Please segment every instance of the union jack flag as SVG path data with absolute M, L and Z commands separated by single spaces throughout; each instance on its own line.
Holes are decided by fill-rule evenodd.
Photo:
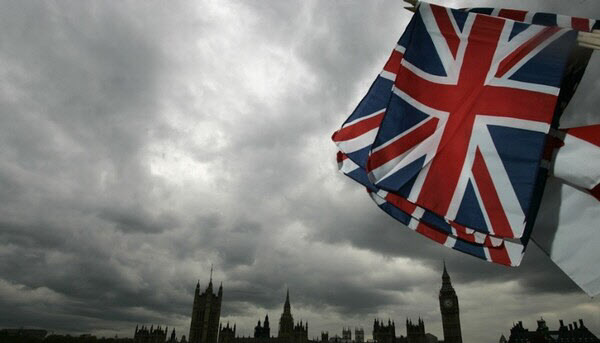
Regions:
M 455 60 L 449 64 L 457 69 L 469 69 L 457 63 L 456 52 L 462 52 L 455 47 L 463 47 L 471 39 L 480 37 L 469 36 L 475 19 L 448 9 L 440 8 L 447 12 L 448 20 L 439 19 L 442 12 L 439 7 L 422 3 L 421 6 L 428 6 L 429 21 L 423 20 L 422 9 L 414 16 L 391 55 L 383 70 L 373 84 L 367 94 L 341 128 L 332 137 L 341 150 L 338 154 L 338 163 L 340 171 L 366 187 L 371 197 L 382 210 L 417 232 L 435 241 L 453 249 L 470 254 L 489 261 L 514 266 L 519 264 L 529 238 L 528 232 L 524 232 L 519 239 L 510 239 L 514 234 L 507 237 L 496 236 L 494 231 L 477 229 L 466 226 L 407 200 L 418 176 L 403 185 L 396 191 L 386 191 L 371 183 L 366 173 L 367 161 L 373 147 L 373 141 L 387 113 L 402 110 L 402 102 L 396 91 L 401 88 L 396 85 L 402 82 L 400 71 L 407 66 L 419 69 L 430 76 L 442 76 L 448 79 L 448 74 L 440 75 L 411 61 L 404 61 L 404 56 L 413 54 L 414 60 L 421 62 L 418 56 L 432 47 L 436 50 L 440 42 L 440 37 L 435 40 L 428 31 L 431 43 L 424 47 L 422 38 L 416 34 L 425 27 L 425 32 L 431 28 L 431 16 L 436 21 L 433 26 L 439 29 L 432 34 L 442 35 L 451 53 L 444 55 L 438 53 L 438 60 L 450 56 Z M 504 76 L 499 69 L 488 86 L 502 87 L 506 86 L 502 81 L 517 89 L 529 90 L 518 83 L 527 80 L 528 75 L 533 81 L 531 86 L 536 86 L 535 77 L 531 77 L 531 64 L 538 63 L 541 57 L 551 56 L 554 60 L 554 69 L 564 64 L 565 52 L 569 50 L 568 46 L 572 44 L 572 37 L 565 37 L 574 33 L 554 28 L 543 33 L 543 28 L 529 28 L 530 25 L 510 23 L 503 25 L 513 25 L 510 30 L 503 26 L 503 33 L 510 31 L 508 39 L 501 35 L 501 39 L 493 42 L 500 53 L 504 47 L 505 60 L 512 58 L 512 64 L 504 62 Z M 598 28 L 600 22 L 589 19 L 568 17 L 552 14 L 500 9 L 466 9 L 469 11 L 542 25 L 563 27 L 586 31 Z M 560 102 L 566 104 L 571 97 L 585 67 L 584 64 L 578 76 L 576 71 L 570 70 L 563 82 L 570 90 L 570 94 L 561 94 Z M 414 111 L 405 111 L 399 122 L 406 126 L 411 120 L 417 124 L 411 123 L 418 128 L 423 118 L 415 117 L 415 113 L 429 115 L 414 105 Z M 555 84 L 546 80 L 536 83 L 538 87 L 548 86 L 545 93 L 556 96 L 560 83 L 561 70 L 555 72 L 553 76 Z M 538 132 L 543 136 L 549 126 L 552 117 L 551 113 L 548 120 L 540 124 L 546 124 L 545 129 L 530 130 Z M 506 168 L 510 183 L 514 182 L 515 168 Z M 452 24 L 455 36 L 453 41 L 452 32 L 442 32 L 444 28 L 448 28 L 448 21 Z M 515 157 L 498 150 L 501 160 Z M 547 74 L 548 63 L 543 63 L 536 66 Z M 543 186 L 544 177 L 539 176 L 532 181 Z M 562 59 L 556 59 L 555 51 L 562 48 Z M 485 224 L 489 223 L 489 218 L 480 218 L 485 215 L 481 213 L 479 220 Z M 481 155 L 481 146 L 486 146 L 473 138 Z M 505 131 L 500 133 L 501 139 L 512 136 Z M 468 181 L 476 182 L 473 170 Z M 496 126 L 484 122 L 479 128 Z M 490 133 L 492 144 L 496 144 L 494 134 Z M 423 163 L 421 168 L 430 168 L 429 164 Z M 525 34 L 517 37 L 520 33 L 529 31 L 529 37 Z M 448 67 L 449 63 L 442 64 L 442 68 Z M 425 64 L 431 64 L 431 60 L 425 60 Z M 424 172 L 416 168 L 417 174 Z M 512 48 L 513 54 L 506 55 Z M 560 113 L 556 110 L 555 120 Z M 497 62 L 500 56 L 494 56 Z M 456 79 L 456 70 L 452 70 Z M 523 227 L 531 223 L 524 222 Z M 523 175 L 516 175 L 523 180 Z M 443 23 L 438 26 L 437 20 Z M 410 146 L 407 151 L 415 148 Z M 487 180 L 480 178 L 479 182 Z M 518 131 L 523 129 L 516 126 Z
M 523 236 L 536 184 L 546 137 L 552 121 L 565 63 L 577 34 L 572 30 L 534 25 L 422 3 L 414 17 L 409 40 L 416 42 L 407 47 L 400 64 L 390 99 L 371 150 L 366 167 L 370 179 L 377 187 L 403 196 L 410 202 L 434 212 L 448 220 L 475 230 L 506 238 L 519 238 Z

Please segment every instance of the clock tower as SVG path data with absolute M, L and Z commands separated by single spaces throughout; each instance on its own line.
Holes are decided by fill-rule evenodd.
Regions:
M 450 277 L 446 269 L 445 262 L 442 279 L 442 286 L 439 295 L 440 308 L 442 317 L 444 339 L 444 343 L 462 343 L 462 339 L 459 314 L 459 308 L 458 299 L 454 289 L 451 284 Z

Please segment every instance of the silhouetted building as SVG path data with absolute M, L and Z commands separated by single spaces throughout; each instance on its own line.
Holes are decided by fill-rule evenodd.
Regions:
M 168 328 L 163 329 L 159 326 L 155 329 L 153 325 L 148 329 L 145 325 L 140 328 L 136 325 L 133 341 L 135 343 L 165 343 L 167 334 Z
M 293 317 L 291 313 L 291 307 L 289 299 L 289 288 L 286 294 L 286 299 L 284 305 L 284 309 L 279 322 L 278 338 L 284 340 L 291 340 L 293 336 L 294 326 Z
M 396 339 L 395 330 L 395 324 L 389 318 L 387 325 L 382 321 L 375 319 L 373 329 L 373 339 L 379 343 L 395 343 Z
M 235 323 L 234 326 L 230 328 L 229 322 L 228 322 L 225 327 L 219 326 L 219 331 L 218 342 L 221 343 L 232 343 L 235 341 L 236 337 L 236 327 Z
M 220 326 L 218 343 L 308 343 L 308 324 L 301 321 L 295 324 L 292 315 L 288 289 L 286 296 L 283 312 L 280 319 L 278 333 L 278 337 L 270 337 L 270 325 L 268 315 L 265 318 L 264 322 L 261 324 L 260 320 L 255 328 L 253 337 L 236 337 L 236 326 L 230 327 L 229 323 L 224 327 Z
M 14 329 L 4 329 L 0 330 L 0 337 L 22 338 L 26 339 L 30 338 L 35 339 L 43 339 L 48 334 L 47 330 L 39 329 L 32 329 L 16 328 Z
M 347 328 L 343 327 L 342 332 L 342 342 L 345 343 L 352 343 L 352 335 L 351 328 L 349 327 Z
M 329 336 L 328 332 L 323 332 L 322 330 L 321 335 L 321 342 L 323 343 L 327 343 L 329 340 Z
M 212 268 L 209 284 L 204 292 L 200 294 L 200 284 L 198 283 L 195 290 L 189 337 L 189 343 L 217 343 L 217 339 L 219 332 L 220 313 L 223 293 L 222 284 L 220 286 L 217 294 L 213 294 L 212 273 Z
M 168 339 L 167 343 L 178 343 L 180 342 L 177 342 L 176 337 L 176 332 L 174 327 L 173 329 L 170 336 L 169 341 Z
M 308 325 L 307 321 L 304 325 L 302 320 L 294 326 L 294 330 L 292 338 L 292 343 L 304 343 L 308 342 Z
M 268 314 L 267 316 L 266 314 L 263 325 L 262 326 L 260 321 L 261 320 L 259 320 L 254 332 L 254 338 L 261 339 L 266 339 L 270 338 L 270 330 Z
M 537 321 L 538 328 L 534 331 L 529 331 L 528 329 L 524 328 L 522 322 L 520 321 L 511 328 L 511 332 L 508 343 L 576 343 L 585 342 L 600 343 L 600 339 L 599 339 L 585 327 L 582 319 L 579 319 L 579 322 L 574 322 L 565 326 L 562 319 L 559 321 L 560 325 L 558 330 L 549 330 L 543 318 Z
M 406 339 L 406 343 L 427 343 L 426 333 L 425 332 L 425 328 L 423 320 L 420 317 L 417 324 L 413 324 L 411 320 L 409 319 L 406 320 L 406 330 L 407 334 Z
M 365 342 L 364 337 L 364 332 L 363 328 L 355 328 L 355 342 L 358 343 L 363 343 Z
M 286 299 L 284 305 L 284 309 L 279 322 L 279 328 L 277 337 L 279 342 L 290 343 L 304 343 L 308 341 L 308 323 L 304 324 L 301 321 L 295 325 L 291 311 L 291 307 L 289 297 L 289 288 L 286 294 Z
M 462 338 L 459 313 L 459 307 L 457 295 L 451 283 L 450 277 L 446 269 L 445 262 L 442 279 L 442 286 L 439 293 L 439 300 L 442 320 L 444 339 L 444 343 L 462 343 Z

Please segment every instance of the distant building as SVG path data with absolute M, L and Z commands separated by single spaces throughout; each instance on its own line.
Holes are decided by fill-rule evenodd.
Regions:
M 277 337 L 270 337 L 270 325 L 268 315 L 265 318 L 264 322 L 261 324 L 260 320 L 255 328 L 253 337 L 236 337 L 236 326 L 231 327 L 228 322 L 225 327 L 220 326 L 219 329 L 218 343 L 308 343 L 308 323 L 301 321 L 294 324 L 294 320 L 291 311 L 291 307 L 288 289 L 286 296 L 283 312 L 280 318 Z
M 171 335 L 168 341 L 166 342 L 169 343 L 179 343 L 176 339 L 176 333 L 175 328 L 173 328 L 171 334 Z
M 235 341 L 236 335 L 236 327 L 235 323 L 234 326 L 230 328 L 229 321 L 224 328 L 220 324 L 219 331 L 218 342 L 221 343 L 232 343 Z
M 329 336 L 328 332 L 322 331 L 321 334 L 321 342 L 323 343 L 327 343 L 329 340 Z
M 145 325 L 138 329 L 136 325 L 133 341 L 135 343 L 165 343 L 167 334 L 168 328 L 163 329 L 159 326 L 155 329 L 153 325 L 148 329 Z
M 217 294 L 213 294 L 212 273 L 212 268 L 209 284 L 204 292 L 200 294 L 200 284 L 198 283 L 195 290 L 191 320 L 189 338 L 189 343 L 217 343 L 220 320 L 220 314 L 223 292 L 222 283 L 220 286 Z
M 352 343 L 352 332 L 350 327 L 346 328 L 344 327 L 342 330 L 342 343 Z
M 425 332 L 425 328 L 423 320 L 419 317 L 417 324 L 413 324 L 411 320 L 409 319 L 406 320 L 406 330 L 407 334 L 406 339 L 406 343 L 427 343 L 426 333 Z
M 32 329 L 17 328 L 13 329 L 0 329 L 0 336 L 11 337 L 42 339 L 45 338 L 47 334 L 47 330 L 39 329 Z
M 558 321 L 560 325 L 558 330 L 549 330 L 544 319 L 542 318 L 537 321 L 538 328 L 534 331 L 529 331 L 528 329 L 524 328 L 522 322 L 520 321 L 511 328 L 511 332 L 508 343 L 579 343 L 587 342 L 596 343 L 600 343 L 600 339 L 599 339 L 585 327 L 582 319 L 579 319 L 579 322 L 574 322 L 565 326 L 562 320 Z
M 384 321 L 380 321 L 375 318 L 373 328 L 373 338 L 376 342 L 381 343 L 396 343 L 395 326 L 394 322 L 389 319 L 388 320 L 387 326 Z
M 358 343 L 363 343 L 365 342 L 364 337 L 364 332 L 363 328 L 355 328 L 355 342 Z
M 442 318 L 443 331 L 444 337 L 444 343 L 462 343 L 462 336 L 460 322 L 458 298 L 454 289 L 452 286 L 449 274 L 447 272 L 445 262 L 442 277 L 442 286 L 439 293 L 439 301 Z
M 262 326 L 260 321 L 261 320 L 259 320 L 254 332 L 254 338 L 261 339 L 266 339 L 270 338 L 270 327 L 268 315 L 266 315 L 264 321 L 263 325 Z

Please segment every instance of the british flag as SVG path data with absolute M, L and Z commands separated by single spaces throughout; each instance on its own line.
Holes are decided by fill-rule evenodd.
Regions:
M 523 238 L 535 189 L 546 136 L 550 128 L 565 62 L 576 38 L 575 32 L 564 28 L 539 26 L 422 3 L 414 17 L 408 40 L 412 42 L 406 49 L 398 70 L 392 93 L 366 165 L 370 180 L 379 188 L 395 193 L 451 222 L 482 232 L 505 238 Z
M 385 66 L 367 94 L 341 128 L 332 137 L 340 149 L 338 160 L 340 171 L 366 187 L 371 197 L 382 210 L 417 232 L 450 248 L 473 255 L 491 262 L 515 266 L 519 264 L 528 241 L 532 223 L 525 220 L 522 227 L 530 226 L 523 230 L 519 239 L 511 239 L 520 235 L 512 233 L 504 237 L 496 234 L 492 226 L 474 229 L 408 200 L 419 175 L 426 171 L 415 168 L 416 175 L 394 191 L 386 191 L 373 184 L 366 175 L 367 161 L 373 147 L 373 140 L 385 118 L 389 119 L 387 114 L 406 110 L 395 124 L 413 126 L 399 133 L 407 135 L 427 122 L 423 117 L 430 116 L 435 117 L 437 107 L 432 106 L 434 115 L 416 106 L 406 106 L 406 100 L 399 96 L 403 69 L 408 69 L 428 81 L 449 86 L 464 86 L 464 84 L 439 81 L 457 79 L 468 70 L 469 64 L 460 64 L 470 39 L 476 40 L 485 36 L 487 21 L 478 21 L 480 36 L 470 35 L 476 20 L 467 14 L 422 3 L 418 12 L 412 19 Z M 546 29 L 509 21 L 502 26 L 502 34 L 492 42 L 496 50 L 493 57 L 496 62 L 504 55 L 501 65 L 491 65 L 496 68 L 496 75 L 489 69 L 485 83 L 486 88 L 513 88 L 517 90 L 542 93 L 542 98 L 556 98 L 560 84 L 561 68 L 573 42 L 573 33 L 556 28 Z M 477 182 L 494 186 L 494 180 L 484 168 L 499 166 L 485 159 L 490 155 L 500 158 L 510 184 L 521 207 L 525 186 L 522 181 L 527 179 L 537 186 L 537 196 L 539 201 L 544 179 L 544 169 L 536 177 L 524 175 L 520 169 L 527 166 L 527 159 L 520 161 L 513 160 L 521 157 L 505 147 L 497 146 L 498 135 L 502 139 L 519 138 L 521 142 L 531 143 L 532 138 L 523 140 L 517 133 L 527 134 L 527 129 L 538 138 L 548 131 L 552 113 L 543 120 L 528 120 L 536 127 L 521 127 L 517 125 L 506 125 L 506 120 L 497 123 L 481 120 L 494 116 L 523 123 L 510 115 L 478 113 L 474 116 L 481 122 L 474 129 L 488 128 L 489 134 L 483 139 L 476 137 L 467 137 L 475 142 L 479 165 L 478 172 L 472 167 L 467 181 L 474 183 L 476 190 L 475 199 L 478 206 L 467 208 L 468 212 L 476 210 L 474 217 L 487 226 L 490 222 L 489 213 L 480 210 L 489 211 L 490 198 L 482 199 L 481 192 L 488 189 L 479 189 Z M 590 19 L 569 17 L 553 14 L 501 9 L 466 9 L 471 12 L 501 17 L 523 22 L 588 31 L 598 28 L 600 22 Z M 570 89 L 570 94 L 560 94 L 560 101 L 563 105 L 568 102 L 585 68 L 585 64 L 578 73 L 571 69 L 561 85 Z M 439 59 L 433 61 L 442 64 L 442 76 L 434 70 L 436 66 L 426 53 L 432 48 Z M 421 169 L 430 168 L 431 160 L 437 159 L 435 150 L 428 163 L 421 163 Z M 427 103 L 414 96 L 409 97 L 428 108 Z M 425 139 L 422 132 L 412 132 L 413 137 Z M 445 42 L 447 49 L 437 50 L 441 40 Z M 497 150 L 495 156 L 483 148 L 491 147 Z M 529 166 L 539 168 L 539 162 L 530 161 Z M 430 41 L 422 41 L 423 30 L 429 37 Z M 396 147 L 406 144 L 411 139 L 403 139 Z M 449 57 L 452 61 L 443 63 L 440 59 Z M 416 148 L 407 147 L 403 155 Z M 555 109 L 554 121 L 561 112 Z M 537 200 L 532 200 L 529 195 L 529 206 Z M 542 149 L 544 137 L 537 148 Z M 550 78 L 538 80 L 544 74 Z M 547 68 L 554 70 L 549 75 Z M 494 217 L 494 223 L 498 222 L 498 217 Z M 446 30 L 451 26 L 454 32 Z

